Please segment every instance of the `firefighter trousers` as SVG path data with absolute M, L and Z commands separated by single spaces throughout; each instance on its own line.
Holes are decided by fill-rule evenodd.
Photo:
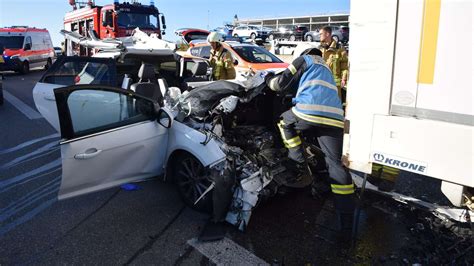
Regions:
M 334 195 L 336 211 L 350 215 L 355 210 L 354 195 L 355 190 L 350 173 L 343 165 L 341 161 L 342 154 L 343 134 L 343 129 L 334 127 L 324 126 L 301 119 L 288 110 L 282 114 L 278 125 L 285 147 L 289 149 L 288 156 L 299 163 L 304 162 L 305 158 L 301 139 L 298 132 L 316 137 L 321 149 L 325 156 L 325 160 L 331 182 L 331 189 Z

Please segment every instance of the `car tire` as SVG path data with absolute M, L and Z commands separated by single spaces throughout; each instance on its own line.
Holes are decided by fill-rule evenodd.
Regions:
M 289 41 L 295 41 L 296 40 L 296 36 L 294 35 L 290 35 L 289 37 Z
M 307 35 L 309 36 L 306 36 L 306 41 L 309 42 L 313 42 L 313 37 L 311 35 Z
M 188 153 L 183 153 L 174 160 L 172 167 L 173 178 L 178 188 L 178 190 L 182 199 L 186 205 L 198 211 L 210 213 L 212 210 L 212 192 L 210 192 L 203 197 L 196 205 L 195 202 L 209 186 L 212 182 L 209 180 L 207 171 L 200 161 L 195 157 Z
M 257 39 L 256 38 L 256 34 L 255 33 L 251 33 L 250 38 L 253 40 Z
M 30 70 L 28 61 L 24 61 L 21 66 L 20 70 L 18 71 L 22 74 L 26 74 L 29 73 Z
M 332 36 L 333 40 L 334 40 L 338 43 L 340 41 L 338 36 L 336 35 L 334 35 Z
M 233 36 L 234 38 L 238 38 L 239 37 L 238 34 L 234 34 Z
M 268 36 L 268 40 L 273 41 L 274 40 L 274 36 L 275 35 L 271 34 Z
M 45 67 L 44 65 L 44 69 L 48 70 L 51 66 L 52 65 L 52 61 L 51 58 L 48 58 Z

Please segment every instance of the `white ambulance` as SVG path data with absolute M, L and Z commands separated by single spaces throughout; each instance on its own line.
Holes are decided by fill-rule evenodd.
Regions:
M 4 63 L 0 63 L 0 70 L 11 70 L 23 73 L 28 73 L 31 68 L 38 67 L 42 67 L 49 68 L 52 64 L 55 58 L 55 54 L 49 32 L 45 29 L 41 29 L 24 26 L 11 26 L 13 27 L 0 28 L 0 53 L 3 57 Z

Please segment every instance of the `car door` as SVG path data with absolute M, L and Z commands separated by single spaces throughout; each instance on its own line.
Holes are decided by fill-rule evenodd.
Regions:
M 62 162 L 62 181 L 58 197 L 63 199 L 112 187 L 123 183 L 141 180 L 162 174 L 168 142 L 168 129 L 158 123 L 160 116 L 164 112 L 159 110 L 158 104 L 150 99 L 138 95 L 128 90 L 100 85 L 92 85 L 77 85 L 55 89 L 54 92 L 59 116 L 61 137 L 60 143 Z
M 34 87 L 33 92 L 34 101 L 37 109 L 48 122 L 59 132 L 60 128 L 54 93 L 54 89 L 61 87 L 83 84 L 97 84 L 111 86 L 117 86 L 116 65 L 114 60 L 110 58 L 99 58 L 71 56 L 64 56 L 59 58 L 55 62 L 45 73 Z

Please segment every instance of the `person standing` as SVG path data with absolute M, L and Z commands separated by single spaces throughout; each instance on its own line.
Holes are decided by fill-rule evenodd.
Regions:
M 220 34 L 216 32 L 211 32 L 208 36 L 207 41 L 210 43 L 211 47 L 209 62 L 212 69 L 212 80 L 222 80 L 235 79 L 236 76 L 236 72 L 234 67 L 234 63 L 231 55 L 228 51 L 224 49 L 223 45 L 221 44 L 222 38 Z
M 350 174 L 341 162 L 342 152 L 344 120 L 344 114 L 336 85 L 332 73 L 323 60 L 321 50 L 314 48 L 310 48 L 292 62 L 286 70 L 280 75 L 268 74 L 264 80 L 272 91 L 293 91 L 297 94 L 292 100 L 294 106 L 282 114 L 278 126 L 285 146 L 288 150 L 288 157 L 296 162 L 300 169 L 305 162 L 305 157 L 301 139 L 298 132 L 306 133 L 316 136 L 324 155 L 331 182 L 331 190 L 334 196 L 334 201 L 340 229 L 347 237 L 351 237 L 355 201 L 354 196 L 355 188 Z
M 334 80 L 338 89 L 339 96 L 341 97 L 343 103 L 345 103 L 345 91 L 348 78 L 349 70 L 349 63 L 348 59 L 347 52 L 341 45 L 332 38 L 332 29 L 330 26 L 326 26 L 320 29 L 320 44 L 319 49 L 321 50 L 323 59 L 333 74 Z

